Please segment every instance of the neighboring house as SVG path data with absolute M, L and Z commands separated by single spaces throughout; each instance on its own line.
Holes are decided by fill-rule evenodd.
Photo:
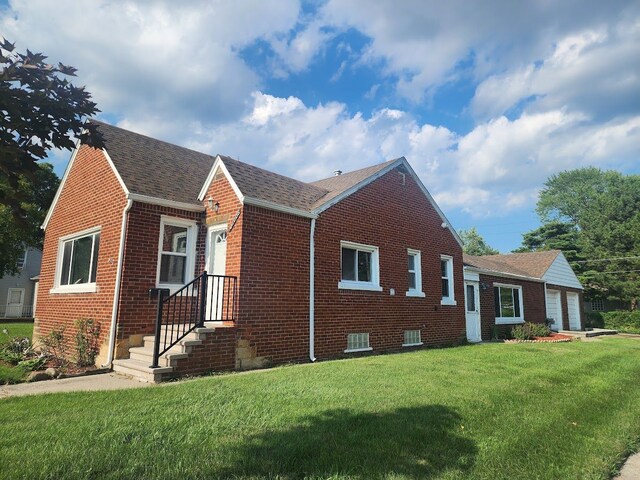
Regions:
M 586 313 L 597 312 L 606 312 L 620 310 L 630 310 L 630 303 L 622 301 L 610 300 L 603 298 L 595 298 L 591 299 L 584 299 L 584 310 Z
M 18 273 L 14 275 L 6 275 L 0 279 L 0 318 L 29 318 L 33 317 L 33 311 L 34 301 L 37 295 L 37 279 L 40 269 L 42 253 L 39 249 L 33 248 L 26 248 L 22 256 L 18 261 Z
M 105 148 L 100 151 L 81 144 L 75 149 L 44 225 L 45 239 L 34 337 L 65 327 L 68 340 L 73 337 L 75 319 L 92 318 L 101 323 L 99 362 L 117 370 L 156 379 L 160 376 L 218 370 L 253 368 L 272 364 L 347 356 L 368 351 L 396 351 L 416 346 L 454 344 L 465 338 L 463 257 L 460 239 L 404 157 L 308 184 L 222 156 L 209 156 L 95 121 L 104 138 Z M 163 324 L 156 337 L 152 336 L 158 311 Z M 148 368 L 159 357 L 159 368 Z
M 467 296 L 467 306 L 466 311 L 468 328 L 472 340 L 489 340 L 495 331 L 507 329 L 524 322 L 544 323 L 546 318 L 552 320 L 551 329 L 556 330 L 581 330 L 584 324 L 582 286 L 563 254 L 558 250 L 538 252 L 483 256 L 464 255 L 465 289 Z

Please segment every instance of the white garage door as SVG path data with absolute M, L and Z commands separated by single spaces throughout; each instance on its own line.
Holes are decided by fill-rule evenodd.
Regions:
M 563 329 L 561 300 L 560 291 L 554 290 L 547 290 L 547 317 L 553 319 L 554 321 L 551 327 L 554 330 L 558 331 Z
M 571 292 L 567 292 L 567 300 L 568 312 L 569 324 L 570 330 L 580 330 L 581 328 L 580 314 L 579 301 L 579 295 Z

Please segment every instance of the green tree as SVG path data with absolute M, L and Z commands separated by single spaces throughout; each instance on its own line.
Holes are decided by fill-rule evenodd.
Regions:
M 45 63 L 47 57 L 40 53 L 33 53 L 28 50 L 25 54 L 15 52 L 15 45 L 4 39 L 0 43 L 0 186 L 0 204 L 7 207 L 17 223 L 28 229 L 28 214 L 24 206 L 30 202 L 29 191 L 20 185 L 24 180 L 37 181 L 35 177 L 39 171 L 38 162 L 46 157 L 52 148 L 70 149 L 74 147 L 74 136 L 96 147 L 102 147 L 102 139 L 98 136 L 94 126 L 90 124 L 83 125 L 83 117 L 93 115 L 99 111 L 84 87 L 76 87 L 66 79 L 75 76 L 76 69 L 60 63 L 56 66 Z
M 500 252 L 488 245 L 481 235 L 477 231 L 475 227 L 468 230 L 460 230 L 458 233 L 463 241 L 463 252 L 470 255 L 478 256 L 499 254 Z
M 575 268 L 583 284 L 587 287 L 588 293 L 612 299 L 630 302 L 633 308 L 637 305 L 640 288 L 640 260 L 634 257 L 640 256 L 640 175 L 624 175 L 615 171 L 605 171 L 590 167 L 560 173 L 550 177 L 541 190 L 536 210 L 543 224 L 540 228 L 523 235 L 523 247 L 519 250 L 532 250 L 552 248 L 561 249 Z
M 53 166 L 48 163 L 39 163 L 38 168 L 30 179 L 24 176 L 19 179 L 18 185 L 20 196 L 24 200 L 21 204 L 21 208 L 24 213 L 19 222 L 13 211 L 7 205 L 0 205 L 0 275 L 16 273 L 16 266 L 17 260 L 24 251 L 26 246 L 42 247 L 43 232 L 40 227 L 52 202 L 60 181 L 53 171 Z M 8 188 L 6 184 L 0 184 L 0 190 Z

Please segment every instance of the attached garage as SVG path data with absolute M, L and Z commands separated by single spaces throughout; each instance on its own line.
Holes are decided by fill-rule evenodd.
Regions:
M 563 330 L 563 319 L 562 310 L 561 293 L 559 290 L 547 289 L 546 296 L 546 302 L 547 318 L 553 319 L 553 323 L 551 326 L 552 329 L 556 331 Z

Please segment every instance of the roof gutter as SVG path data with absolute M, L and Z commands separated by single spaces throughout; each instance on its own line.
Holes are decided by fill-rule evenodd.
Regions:
M 111 367 L 114 357 L 116 334 L 116 326 L 118 311 L 122 272 L 124 256 L 124 252 L 128 214 L 133 204 L 133 200 L 129 198 L 123 211 L 122 218 L 120 242 L 119 247 L 118 260 L 115 283 L 113 304 L 109 338 L 109 349 L 107 361 L 102 367 Z
M 315 283 L 314 279 L 315 275 L 315 245 L 314 240 L 316 219 L 311 217 L 310 230 L 310 265 L 309 270 L 310 274 L 309 281 L 309 357 L 311 362 L 316 362 L 315 353 L 315 309 L 314 311 L 315 303 Z

